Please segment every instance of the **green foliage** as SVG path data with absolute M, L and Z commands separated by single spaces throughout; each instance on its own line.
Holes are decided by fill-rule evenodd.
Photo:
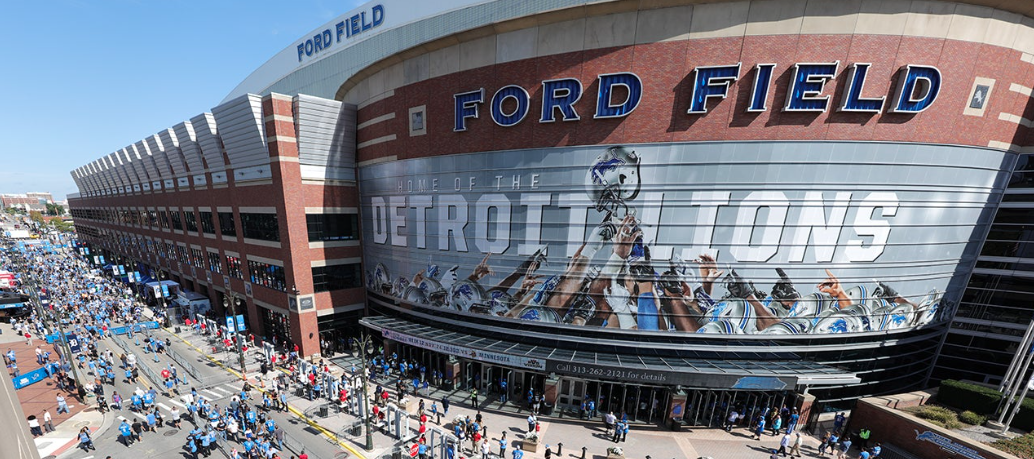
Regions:
M 30 211 L 29 215 L 31 220 L 38 223 L 44 223 L 44 219 L 41 212 L 37 211 Z
M 971 411 L 981 415 L 989 415 L 994 414 L 998 407 L 1001 395 L 997 390 L 979 385 L 952 380 L 943 380 L 937 395 L 937 402 L 958 409 Z
M 46 214 L 50 216 L 59 216 L 64 214 L 64 207 L 60 205 L 52 203 L 45 204 L 46 208 Z
M 987 421 L 987 417 L 978 414 L 972 411 L 967 410 L 959 414 L 959 420 L 967 424 L 972 425 L 982 425 Z
M 957 429 L 962 427 L 962 423 L 960 422 L 956 413 L 950 409 L 944 407 L 933 405 L 924 405 L 917 408 L 913 413 L 918 417 L 926 420 L 936 425 L 949 429 Z
M 1002 439 L 996 441 L 990 444 L 999 449 L 1025 459 L 1034 459 L 1034 434 L 1028 434 L 1012 439 Z

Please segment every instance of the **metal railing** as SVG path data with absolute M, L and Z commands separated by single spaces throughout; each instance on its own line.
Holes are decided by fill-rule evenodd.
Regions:
M 162 378 L 146 365 L 141 362 L 138 357 L 136 367 L 155 387 L 164 388 L 164 382 Z M 129 347 L 128 343 L 115 335 L 112 335 L 111 338 L 126 354 L 135 354 L 136 352 Z
M 206 385 L 208 377 L 201 374 L 199 370 L 185 357 L 167 346 L 166 351 L 167 355 L 192 377 L 198 381 L 199 385 Z

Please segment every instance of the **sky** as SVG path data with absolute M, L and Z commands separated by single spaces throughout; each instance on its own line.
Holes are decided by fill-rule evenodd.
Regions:
M 83 0 L 4 2 L 0 9 L 0 85 L 4 102 L 0 111 L 0 193 L 51 192 L 58 201 L 78 191 L 69 171 L 211 109 L 254 70 L 302 36 L 364 2 L 355 0 L 297 0 L 289 2 L 262 0 Z

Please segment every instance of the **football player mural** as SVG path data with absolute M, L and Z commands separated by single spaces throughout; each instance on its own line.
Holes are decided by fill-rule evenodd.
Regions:
M 443 270 L 434 260 L 457 260 L 428 249 L 426 265 L 408 272 L 392 272 L 380 252 L 366 252 L 374 271 L 367 271 L 368 289 L 414 304 L 525 321 L 627 330 L 724 334 L 825 334 L 877 332 L 917 327 L 949 318 L 953 307 L 943 296 L 951 275 L 923 284 L 922 279 L 908 278 L 909 295 L 898 293 L 892 280 L 877 279 L 881 274 L 867 267 L 862 280 L 856 267 L 835 258 L 833 250 L 856 243 L 840 239 L 849 230 L 832 223 L 845 221 L 847 203 L 839 191 L 833 205 L 819 203 L 817 213 L 806 208 L 798 212 L 798 223 L 781 230 L 774 243 L 789 239 L 796 244 L 816 240 L 820 235 L 796 237 L 809 214 L 823 221 L 809 230 L 828 235 L 835 231 L 831 243 L 814 243 L 817 262 L 805 263 L 803 253 L 790 252 L 785 262 L 773 263 L 774 251 L 765 253 L 766 231 L 739 232 L 739 227 L 711 229 L 710 238 L 719 233 L 732 236 L 722 252 L 703 247 L 693 254 L 689 226 L 676 210 L 661 215 L 660 184 L 651 183 L 641 155 L 631 147 L 611 146 L 596 155 L 585 171 L 586 230 L 569 233 L 553 227 L 556 234 L 585 234 L 583 241 L 563 244 L 540 243 L 531 254 L 515 257 L 513 244 L 475 255 L 469 246 L 462 262 Z M 857 255 L 876 259 L 889 250 L 908 250 L 888 243 L 887 216 L 908 215 L 883 193 L 875 205 L 856 211 L 854 232 L 869 237 L 855 246 Z M 406 244 L 412 244 L 413 234 L 433 234 L 408 222 L 395 223 L 384 215 L 399 216 L 404 208 L 414 208 L 409 201 L 387 204 L 383 215 L 375 200 L 372 211 L 374 240 L 392 251 L 403 228 L 410 230 Z M 438 223 L 437 234 L 449 249 L 465 231 L 472 231 L 466 223 L 444 230 L 454 220 L 476 212 L 445 208 Z M 751 225 L 779 217 L 787 221 L 787 206 L 769 194 L 767 200 L 745 212 Z M 541 212 L 524 223 L 561 227 Z M 495 236 L 516 239 L 509 228 L 521 224 L 507 221 L 507 233 Z M 432 216 L 435 202 L 428 199 L 420 206 Z M 838 268 L 853 273 L 850 282 L 839 279 Z M 706 217 L 701 204 L 694 223 Z M 802 192 L 804 205 L 816 195 Z M 397 271 L 414 262 L 394 264 Z M 714 228 L 724 226 L 712 215 Z M 526 241 L 534 229 L 523 229 Z M 564 246 L 574 243 L 573 254 Z M 658 227 L 672 226 L 663 234 Z M 882 243 L 879 253 L 870 249 Z M 664 244 L 652 242 L 664 236 Z

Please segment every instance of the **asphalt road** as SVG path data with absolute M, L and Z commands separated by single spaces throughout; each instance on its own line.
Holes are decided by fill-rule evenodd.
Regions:
M 172 428 L 167 426 L 142 434 L 142 441 L 128 448 L 119 441 L 118 425 L 123 417 L 132 423 L 134 417 L 143 417 L 127 409 L 128 403 L 124 402 L 124 410 L 105 413 L 104 427 L 99 435 L 94 435 L 95 451 L 84 452 L 78 447 L 61 455 L 61 459 L 113 458 L 137 458 L 141 459 L 188 458 L 193 457 L 185 448 L 187 434 L 192 427 L 188 420 L 182 423 L 183 429 Z M 338 459 L 344 457 L 345 451 L 289 412 L 273 412 L 269 415 L 284 429 L 286 434 L 301 442 L 310 458 Z M 209 399 L 213 405 L 225 406 L 232 395 L 240 391 L 242 383 L 229 373 L 208 361 L 206 365 L 195 365 L 207 386 L 194 386 L 202 397 Z M 138 386 L 145 391 L 149 385 L 141 373 L 141 384 L 130 384 L 122 377 L 116 381 L 115 388 L 126 400 Z M 156 403 L 166 417 L 174 405 L 180 405 L 180 411 L 186 413 L 185 408 L 178 397 L 173 399 L 163 396 L 160 390 Z M 141 350 L 136 353 L 139 365 L 147 365 L 158 372 L 170 359 L 160 355 L 160 363 L 154 363 L 152 354 L 146 354 Z M 108 339 L 101 343 L 101 350 L 110 348 L 117 356 L 124 351 Z M 228 457 L 216 449 L 210 457 L 221 458 Z M 223 442 L 227 454 L 233 445 L 242 451 L 240 446 Z M 106 384 L 105 393 L 110 401 L 112 387 Z M 285 459 L 291 457 L 292 451 L 286 451 L 280 454 Z M 123 337 L 124 342 L 135 348 L 134 342 Z M 181 387 L 181 393 L 189 391 L 189 387 Z M 181 376 L 184 371 L 180 368 Z

